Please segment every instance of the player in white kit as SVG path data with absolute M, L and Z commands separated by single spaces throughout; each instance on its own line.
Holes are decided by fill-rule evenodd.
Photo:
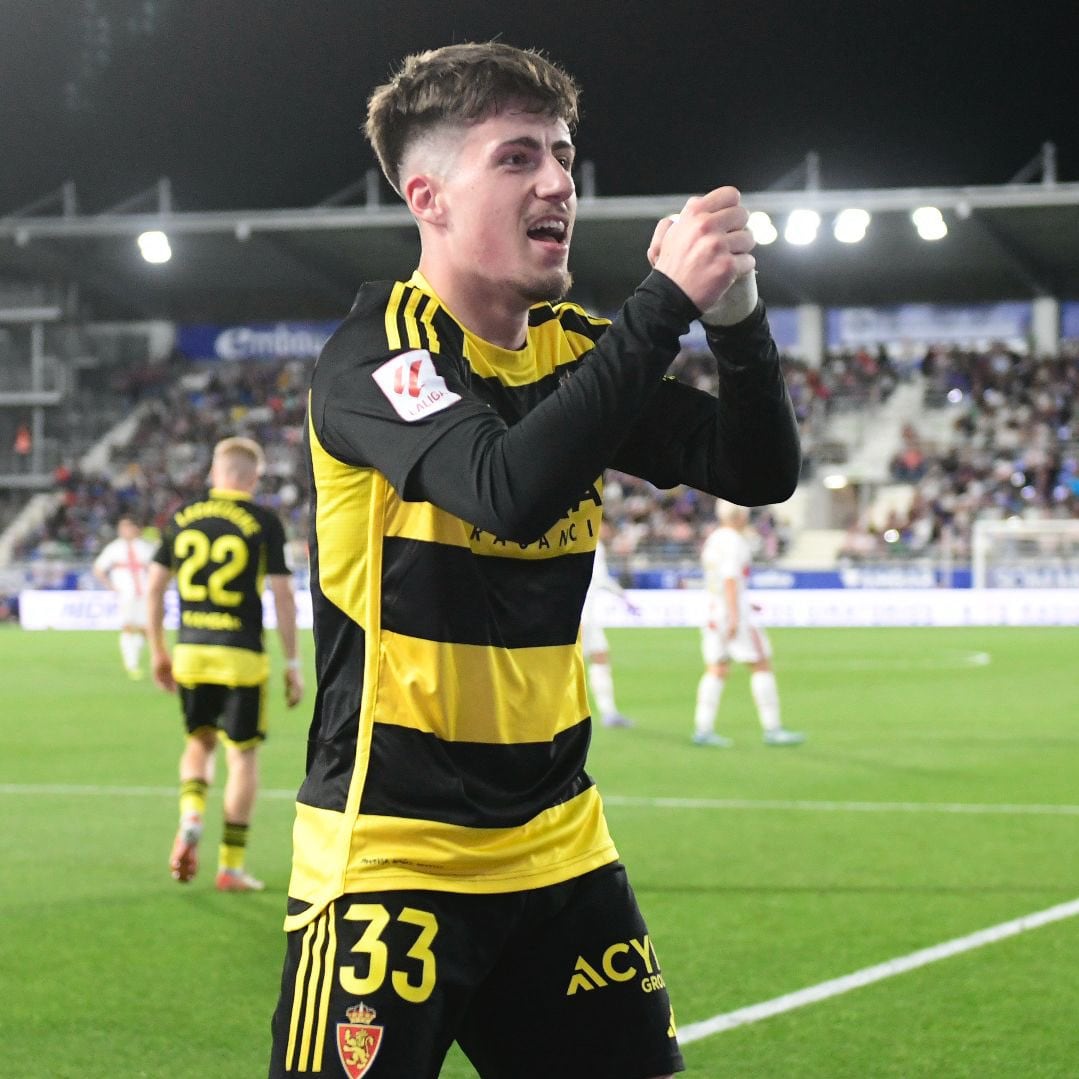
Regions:
M 598 593 L 606 590 L 620 598 L 632 612 L 636 611 L 618 581 L 612 577 L 609 571 L 604 544 L 601 539 L 595 550 L 591 582 L 586 597 L 582 613 L 581 628 L 582 652 L 587 663 L 589 684 L 603 727 L 624 728 L 632 726 L 632 722 L 618 711 L 615 699 L 614 682 L 607 637 L 599 613 Z
M 130 678 L 137 680 L 143 677 L 140 660 L 146 632 L 147 618 L 145 592 L 147 571 L 155 551 L 155 546 L 141 537 L 141 529 L 133 517 L 124 515 L 118 521 L 116 538 L 106 545 L 94 562 L 93 571 L 96 578 L 118 596 L 118 606 L 121 618 L 120 650 L 123 664 Z
M 708 595 L 707 620 L 702 629 L 702 653 L 706 668 L 698 684 L 693 741 L 699 745 L 730 747 L 732 741 L 714 732 L 715 722 L 731 660 L 751 667 L 750 687 L 766 744 L 774 746 L 797 745 L 804 741 L 804 735 L 782 727 L 778 690 L 771 664 L 772 648 L 766 633 L 757 623 L 747 595 L 747 586 L 752 555 L 746 534 L 750 518 L 749 509 L 719 500 L 715 506 L 720 525 L 709 536 L 702 549 L 701 558 Z

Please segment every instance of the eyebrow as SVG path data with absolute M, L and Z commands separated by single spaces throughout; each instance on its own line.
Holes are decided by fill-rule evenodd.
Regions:
M 499 149 L 515 146 L 534 151 L 544 151 L 544 145 L 537 139 L 531 136 L 521 136 L 509 139 L 499 144 Z M 551 144 L 552 151 L 567 150 L 575 154 L 575 148 L 572 142 L 568 140 L 559 140 Z

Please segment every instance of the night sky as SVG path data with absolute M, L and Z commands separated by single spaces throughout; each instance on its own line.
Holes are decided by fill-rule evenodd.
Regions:
M 423 2 L 408 0 L 0 0 L 0 216 L 33 201 L 70 179 L 76 182 L 82 212 L 103 210 L 168 175 L 178 210 L 311 206 L 361 177 L 375 161 L 360 133 L 368 93 L 409 52 L 451 42 L 492 38 L 541 49 L 572 72 L 584 87 L 578 156 L 594 161 L 599 195 L 688 193 L 731 182 L 750 192 L 768 188 L 817 150 L 825 188 L 1007 183 L 1049 140 L 1057 143 L 1060 180 L 1079 180 L 1079 54 L 1075 47 L 1076 4 L 996 5 L 983 2 L 654 2 Z

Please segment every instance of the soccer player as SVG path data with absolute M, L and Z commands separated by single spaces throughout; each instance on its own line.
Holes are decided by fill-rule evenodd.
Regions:
M 274 1020 L 270 1075 L 434 1077 L 455 1039 L 482 1076 L 664 1078 L 682 1067 L 664 977 L 585 765 L 591 727 L 578 629 L 602 518 L 602 471 L 609 465 L 666 487 L 683 482 L 747 503 L 782 501 L 795 489 L 800 460 L 796 425 L 763 309 L 757 299 L 747 213 L 729 186 L 689 200 L 678 222 L 659 222 L 649 250 L 655 267 L 612 324 L 562 300 L 570 285 L 567 261 L 577 205 L 572 175 L 577 88 L 572 78 L 537 53 L 493 42 L 455 45 L 413 56 L 369 98 L 366 130 L 386 175 L 417 221 L 422 245 L 418 269 L 408 280 L 365 284 L 313 371 L 307 430 L 313 491 L 312 594 L 318 684 L 304 780 L 298 795 L 282 989 Z M 720 371 L 720 399 L 663 378 L 690 323 L 704 311 Z
M 746 591 L 751 561 L 751 549 L 745 534 L 750 524 L 750 512 L 744 507 L 718 499 L 716 505 L 716 514 L 720 524 L 708 537 L 702 549 L 701 558 L 708 595 L 707 620 L 702 629 L 702 653 L 706 668 L 698 684 L 693 741 L 697 744 L 725 748 L 733 744 L 731 740 L 716 733 L 714 727 L 731 660 L 750 665 L 750 687 L 766 744 L 772 746 L 792 746 L 804 742 L 804 734 L 785 729 L 781 722 L 779 694 L 771 664 L 772 648 L 766 632 L 757 622 Z
M 297 649 L 295 602 L 284 551 L 285 532 L 276 514 L 252 501 L 265 460 L 260 446 L 250 439 L 235 437 L 222 440 L 214 448 L 208 495 L 179 507 L 170 519 L 150 570 L 148 589 L 149 633 L 154 679 L 161 688 L 179 694 L 187 735 L 180 763 L 180 823 L 170 856 L 170 873 L 179 882 L 191 881 L 198 869 L 198 850 L 217 740 L 224 742 L 228 775 L 224 791 L 224 827 L 215 886 L 224 892 L 262 891 L 264 884 L 245 871 L 245 849 L 257 788 L 256 750 L 266 735 L 264 708 L 269 662 L 263 647 L 263 580 L 271 589 L 285 662 L 285 700 L 291 708 L 302 698 L 303 684 Z M 178 642 L 170 658 L 164 635 L 164 596 L 171 576 L 176 575 L 180 612 Z
M 119 641 L 123 665 L 129 677 L 135 680 L 143 678 L 140 660 L 146 632 L 146 606 L 145 597 L 147 572 L 155 550 L 154 546 L 142 537 L 140 528 L 133 516 L 125 514 L 117 520 L 117 536 L 104 547 L 93 563 L 93 575 L 104 585 L 117 594 L 121 625 Z
M 604 727 L 617 728 L 632 727 L 632 722 L 617 709 L 613 673 L 607 636 L 599 614 L 598 593 L 606 591 L 618 597 L 631 611 L 635 610 L 618 581 L 609 572 L 604 541 L 599 540 L 595 549 L 591 582 L 583 606 L 581 624 L 582 649 L 586 663 L 590 688 Z

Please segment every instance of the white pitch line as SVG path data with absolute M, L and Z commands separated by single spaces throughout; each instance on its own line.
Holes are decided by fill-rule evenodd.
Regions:
M 897 958 L 763 1002 L 681 1027 L 678 1034 L 680 1044 L 689 1044 L 709 1036 L 776 1016 L 803 1006 L 825 1000 L 962 953 L 970 951 L 1079 914 L 1079 899 L 1077 899 Z
M 1061 804 L 1025 804 L 881 802 L 851 801 L 767 800 L 658 797 L 651 798 L 613 795 L 603 795 L 603 801 L 608 806 L 678 809 L 808 811 L 823 812 L 875 812 L 1018 815 L 1055 815 L 1072 816 L 1079 815 L 1079 805 Z
M 722 799 L 604 795 L 603 800 L 607 806 L 638 808 L 749 811 L 871 812 L 1007 815 L 1079 816 L 1079 805 L 1070 804 L 982 803 L 943 803 Z M 164 786 L 81 785 L 0 783 L 0 795 L 25 796 L 44 796 L 175 797 L 178 788 Z M 296 789 L 267 789 L 259 792 L 259 797 L 277 800 L 295 800 Z

